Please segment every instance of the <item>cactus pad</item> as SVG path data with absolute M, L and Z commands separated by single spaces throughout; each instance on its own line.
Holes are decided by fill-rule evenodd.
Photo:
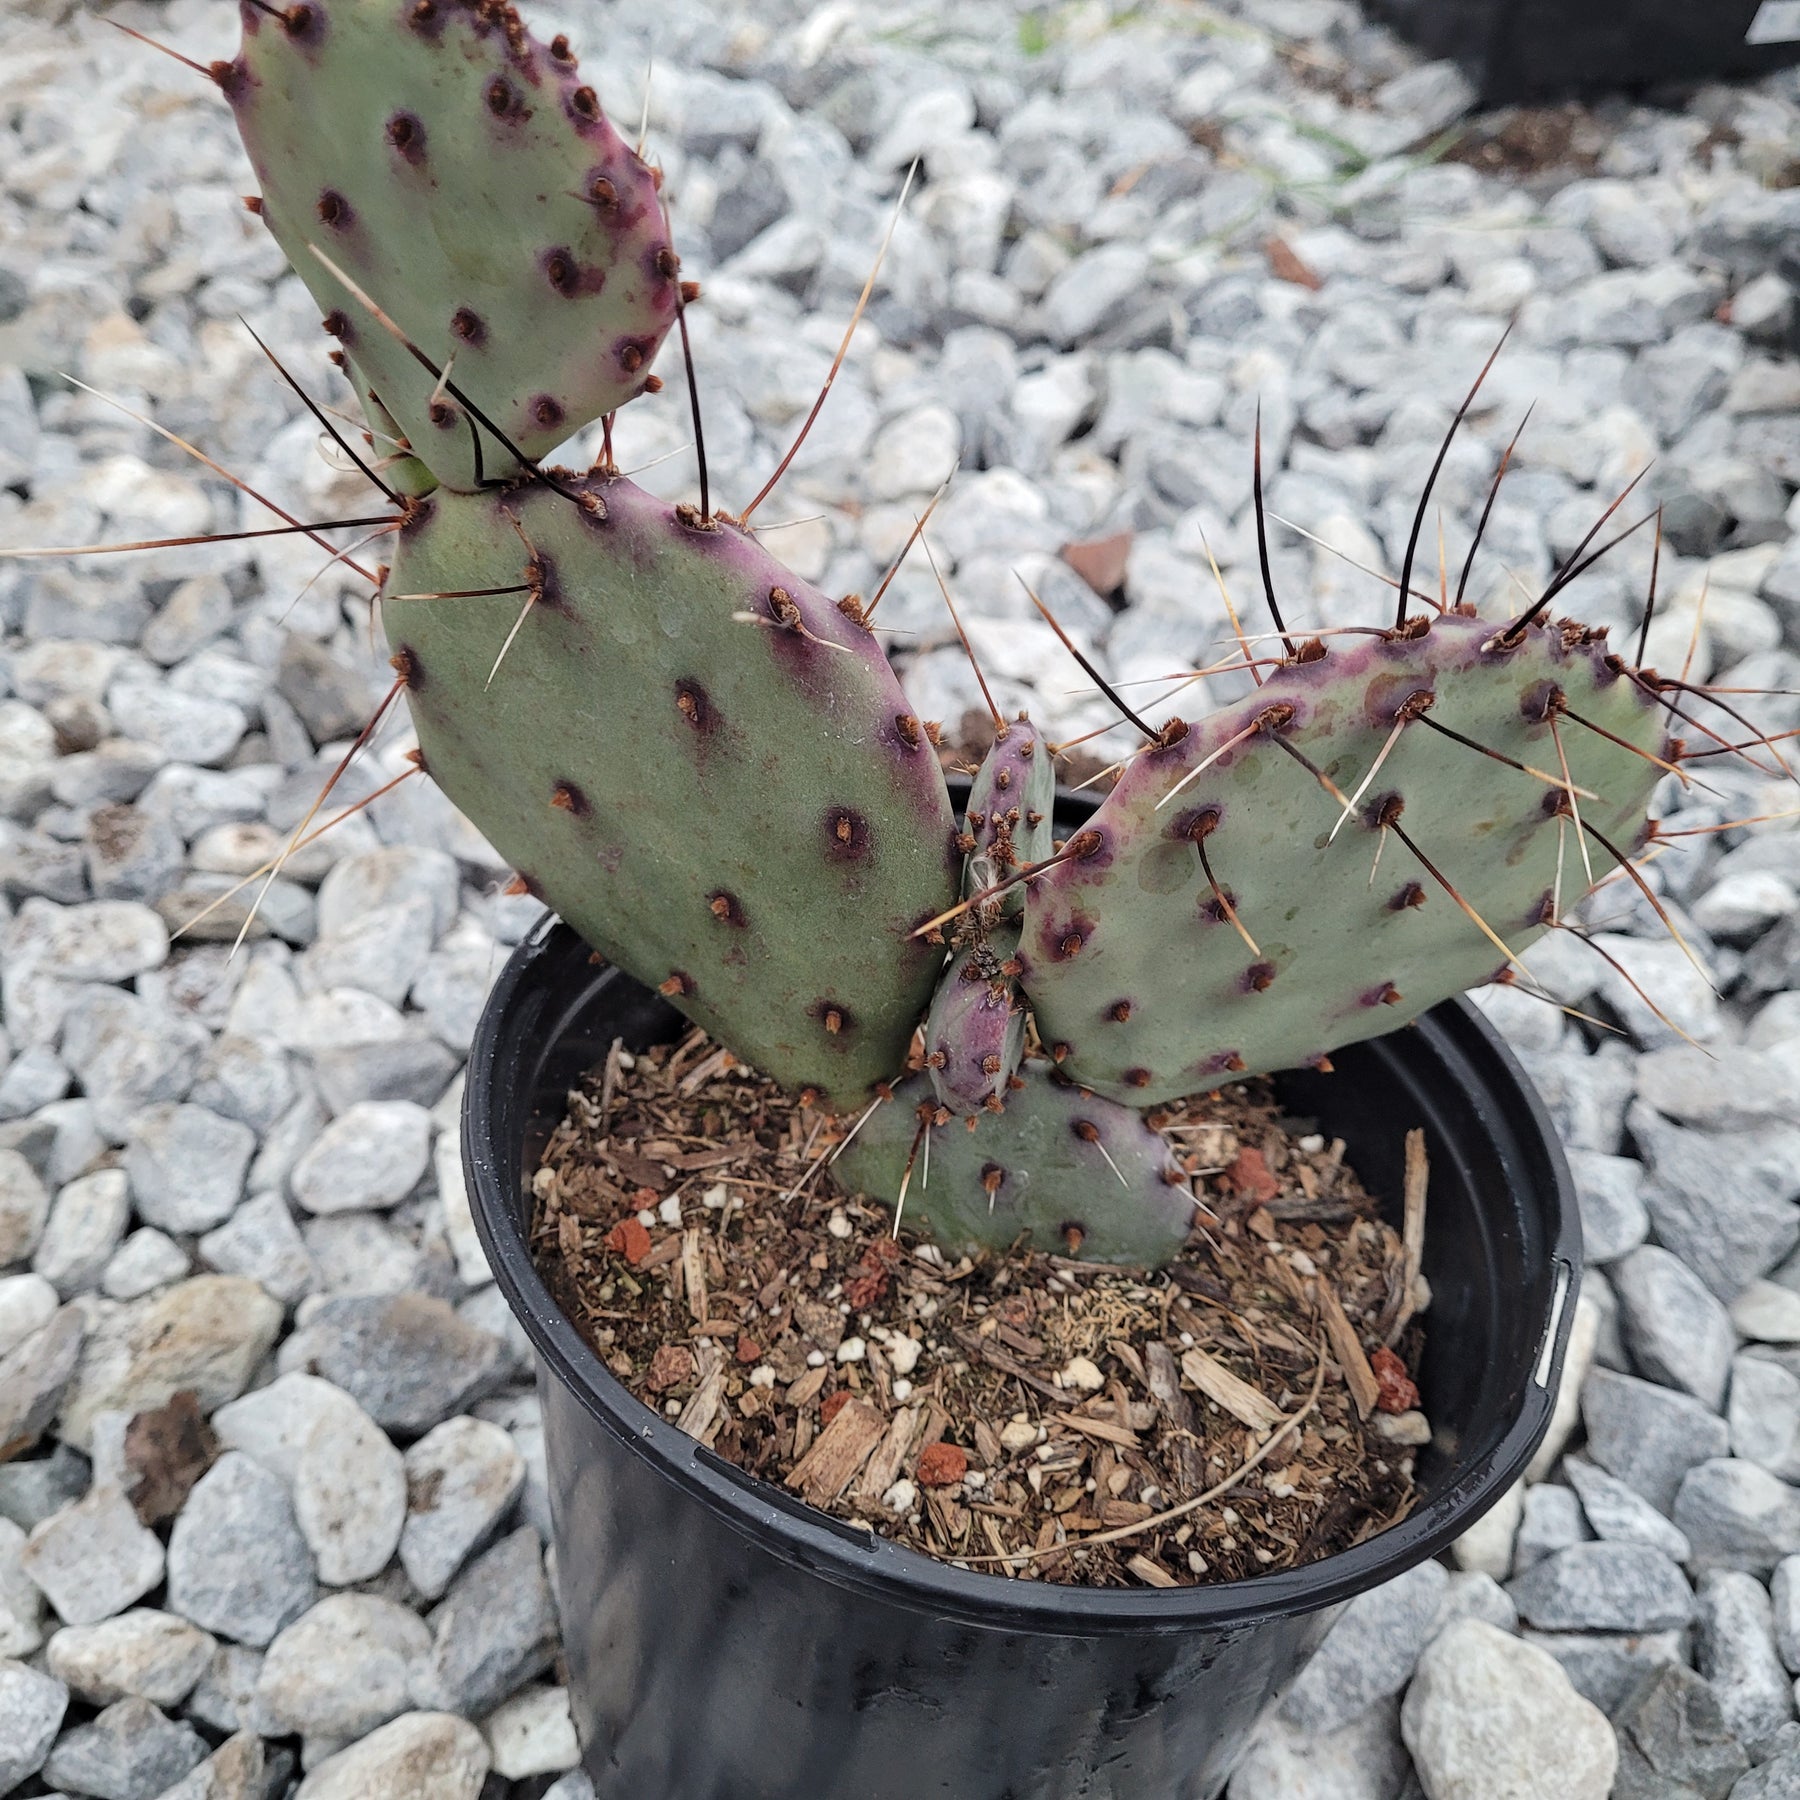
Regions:
M 1453 614 L 1402 635 L 1340 639 L 1328 655 L 1284 666 L 1250 697 L 1204 720 L 1176 743 L 1139 754 L 1089 822 L 1099 844 L 1032 881 L 1026 905 L 1021 978 L 1045 1043 L 1064 1049 L 1066 1072 L 1104 1094 L 1144 1106 L 1211 1086 L 1232 1075 L 1286 1068 L 1408 1022 L 1428 1007 L 1507 968 L 1506 955 L 1445 889 L 1450 883 L 1510 952 L 1520 950 L 1544 930 L 1557 889 L 1571 903 L 1588 887 L 1581 837 L 1597 878 L 1615 865 L 1602 839 L 1629 855 L 1640 841 L 1647 799 L 1662 771 L 1594 727 L 1654 755 L 1663 752 L 1663 712 L 1591 635 L 1566 625 L 1530 627 L 1508 643 L 1495 623 Z M 1560 815 L 1569 802 L 1555 786 L 1450 738 L 1440 726 L 1560 781 L 1559 736 L 1573 782 L 1598 797 L 1575 799 L 1584 826 Z M 1387 759 L 1333 840 L 1342 806 L 1318 776 L 1352 799 L 1385 746 Z
M 965 894 L 972 894 L 1006 879 L 1023 866 L 1050 854 L 1055 783 L 1054 763 L 1050 750 L 1029 718 L 1022 714 L 997 737 L 972 780 L 964 824 L 969 848 L 964 880 Z M 994 906 L 999 917 L 1018 918 L 1024 907 L 1023 886 L 1011 888 L 997 898 Z
M 439 492 L 417 505 L 398 539 L 383 612 L 430 773 L 538 894 L 597 949 L 669 998 L 769 1077 L 849 1105 L 902 1066 L 942 955 L 910 931 L 951 903 L 957 866 L 954 815 L 932 746 L 870 633 L 768 556 L 747 532 L 665 504 L 620 477 L 557 475 L 558 492 L 541 482 L 494 495 Z
M 919 1107 L 931 1108 L 930 1090 L 919 1077 L 903 1082 L 860 1130 L 833 1167 L 840 1183 L 892 1204 L 898 1195 L 916 1140 L 918 1151 L 907 1187 L 902 1223 L 923 1232 L 951 1255 L 1004 1251 L 1022 1239 L 1038 1250 L 1131 1267 L 1158 1267 L 1174 1256 L 1186 1240 L 1195 1212 L 1194 1198 L 1165 1141 L 1136 1112 L 1046 1074 L 1044 1064 L 1029 1063 L 1003 1114 L 979 1116 L 972 1131 L 962 1118 L 929 1125 L 929 1158 L 920 1131 Z
M 1026 1013 L 1008 962 L 1018 943 L 1018 929 L 1001 926 L 984 943 L 972 945 L 955 956 L 941 978 L 923 1029 L 927 1066 L 938 1101 L 958 1116 L 999 1109 L 1007 1096 L 1009 1079 L 1017 1072 L 1024 1052 Z
M 580 427 L 643 391 L 656 353 L 677 312 L 676 266 L 653 173 L 612 130 L 562 38 L 544 47 L 496 0 L 302 0 L 277 17 L 245 0 L 242 50 L 223 85 L 263 189 L 261 214 L 324 311 L 330 329 L 425 463 L 445 485 L 466 489 L 485 479 L 517 474 L 517 462 L 494 432 L 479 426 L 313 253 L 314 246 L 353 279 L 440 369 L 455 357 L 449 379 L 526 458 L 542 457 Z

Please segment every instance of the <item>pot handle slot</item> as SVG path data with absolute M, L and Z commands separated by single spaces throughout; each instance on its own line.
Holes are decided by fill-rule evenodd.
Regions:
M 1562 1318 L 1574 1285 L 1574 1271 L 1568 1262 L 1559 1259 L 1556 1264 L 1555 1283 L 1549 1313 L 1533 1375 L 1534 1382 L 1540 1389 L 1549 1387 L 1551 1369 L 1554 1362 Z

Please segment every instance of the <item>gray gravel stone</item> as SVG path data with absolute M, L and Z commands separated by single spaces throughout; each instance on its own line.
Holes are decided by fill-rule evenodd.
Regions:
M 1737 1340 L 1725 1307 L 1674 1255 L 1656 1245 L 1644 1245 L 1617 1263 L 1611 1271 L 1612 1284 L 1621 1304 L 1621 1324 L 1635 1365 L 1651 1379 L 1691 1394 L 1715 1412 L 1722 1410 Z
M 500 1540 L 468 1566 L 430 1617 L 434 1638 L 430 1655 L 415 1671 L 412 1692 L 417 1704 L 478 1715 L 490 1710 L 549 1665 L 556 1648 L 555 1612 L 536 1530 L 528 1525 Z
M 427 1599 L 439 1599 L 470 1554 L 482 1547 L 508 1515 L 524 1481 L 525 1463 L 508 1432 L 496 1424 L 463 1415 L 445 1421 L 408 1448 L 404 1458 L 408 1493 L 406 1518 L 399 1545 L 400 1563 L 416 1589 Z
M 1728 1140 L 1668 1124 L 1640 1101 L 1628 1113 L 1631 1132 L 1652 1174 L 1643 1194 L 1658 1240 L 1727 1305 L 1753 1278 L 1768 1271 L 1800 1241 L 1800 1217 L 1791 1200 L 1800 1187 L 1800 1142 L 1788 1128 L 1735 1131 Z M 1721 1189 L 1720 1169 L 1731 1169 L 1730 1183 Z
M 1767 1577 L 1781 1559 L 1800 1550 L 1800 1493 L 1756 1465 L 1736 1458 L 1717 1458 L 1700 1463 L 1684 1476 L 1672 1512 L 1674 1522 L 1690 1539 L 1693 1567 L 1743 1569 Z
M 96 1485 L 77 1501 L 39 1523 L 31 1531 L 20 1561 L 25 1573 L 41 1589 L 63 1622 L 70 1625 L 90 1625 L 114 1616 L 154 1589 L 164 1576 L 165 1555 L 157 1536 L 141 1525 L 125 1495 L 114 1485 Z
M 1686 1562 L 1691 1551 L 1686 1537 L 1631 1487 L 1582 1457 L 1571 1455 L 1562 1463 L 1562 1472 L 1580 1498 L 1582 1509 L 1596 1536 L 1607 1541 L 1642 1543 L 1649 1545 L 1680 1564 Z
M 257 1734 L 242 1731 L 226 1741 L 215 1753 L 157 1799 L 160 1800 L 264 1800 L 283 1791 L 290 1768 L 286 1752 L 268 1753 Z
M 1733 1302 L 1730 1310 L 1733 1326 L 1744 1336 L 1762 1343 L 1788 1345 L 1800 1344 L 1800 1293 L 1775 1281 L 1760 1279 L 1751 1283 Z
M 1650 1633 L 1613 1634 L 1582 1632 L 1542 1632 L 1527 1630 L 1520 1635 L 1555 1657 L 1567 1672 L 1576 1690 L 1610 1716 L 1615 1717 L 1646 1676 L 1667 1665 L 1685 1666 L 1688 1633 L 1684 1629 Z
M 254 1646 L 265 1645 L 312 1604 L 316 1591 L 312 1556 L 301 1533 L 286 1489 L 280 1479 L 240 1453 L 227 1451 L 194 1488 L 172 1530 L 169 1546 L 168 1607 L 217 1635 Z
M 529 1684 L 487 1717 L 481 1725 L 493 1759 L 493 1773 L 517 1782 L 574 1768 L 581 1757 L 573 1721 L 567 1687 Z
M 1794 1717 L 1793 1687 L 1777 1651 L 1769 1593 L 1755 1576 L 1739 1571 L 1714 1569 L 1702 1575 L 1697 1588 L 1697 1667 L 1712 1684 L 1729 1727 L 1759 1761 L 1763 1747 L 1780 1727 Z
M 109 988 L 86 989 L 72 1002 L 62 1027 L 61 1054 L 80 1082 L 102 1130 L 123 1135 L 131 1118 L 152 1103 L 180 1100 L 190 1088 L 209 1043 L 205 1028 L 196 1022 L 152 1006 L 138 996 Z
M 67 1626 L 53 1635 L 46 1649 L 46 1667 L 84 1701 L 100 1708 L 123 1698 L 138 1697 L 167 1709 L 181 1704 L 210 1666 L 218 1645 L 210 1635 L 184 1619 L 152 1608 L 136 1608 L 93 1625 Z
M 320 886 L 318 919 L 321 936 L 330 936 L 351 928 L 371 913 L 411 898 L 424 898 L 431 910 L 429 934 L 434 942 L 456 921 L 461 901 L 461 881 L 455 859 L 444 851 L 397 844 L 337 861 Z
M 208 1231 L 228 1218 L 242 1196 L 245 1174 L 257 1143 L 254 1130 L 193 1104 L 157 1104 L 136 1114 L 129 1123 L 125 1162 L 139 1216 L 146 1223 L 174 1234 Z
M 1635 1160 L 1571 1146 L 1568 1153 L 1582 1219 L 1585 1256 L 1591 1264 L 1614 1263 L 1644 1243 L 1649 1231 L 1649 1216 L 1642 1199 L 1643 1167 Z
M 465 1323 L 446 1302 L 420 1293 L 388 1296 L 353 1296 L 318 1302 L 301 1327 L 281 1347 L 279 1361 L 282 1372 L 316 1372 L 350 1393 L 383 1429 L 409 1434 L 425 1432 L 490 1390 L 504 1378 L 509 1360 L 500 1339 Z
M 0 1660 L 0 1794 L 9 1793 L 41 1768 L 56 1739 L 69 1700 L 65 1685 L 17 1660 Z
M 1800 1480 L 1800 1378 L 1776 1361 L 1744 1354 L 1734 1361 L 1728 1415 L 1732 1455 L 1754 1462 L 1785 1481 Z
M 1790 1749 L 1770 1762 L 1750 1771 L 1731 1789 L 1730 1800 L 1800 1800 L 1800 1749 Z
M 326 1759 L 309 1773 L 294 1794 L 293 1800 L 438 1800 L 477 1800 L 490 1767 L 490 1753 L 480 1733 L 466 1721 L 442 1712 L 412 1712 L 391 1721 L 356 1744 Z
M 258 1193 L 242 1203 L 226 1222 L 201 1238 L 197 1247 L 204 1262 L 218 1272 L 246 1276 L 289 1307 L 315 1288 L 320 1276 L 287 1203 L 278 1192 Z
M 1405 1686 L 1437 1621 L 1449 1577 L 1441 1564 L 1428 1561 L 1353 1600 L 1335 1622 L 1320 1649 L 1289 1690 L 1280 1710 L 1284 1719 L 1308 1732 L 1329 1732 L 1349 1722 L 1373 1702 L 1398 1693 Z
M 1702 1676 L 1676 1664 L 1667 1664 L 1646 1675 L 1620 1707 L 1615 1722 L 1621 1757 L 1612 1800 L 1724 1800 L 1751 1762 L 1725 1716 L 1716 1692 Z
M 1517 1576 L 1561 1550 L 1590 1537 L 1577 1496 L 1567 1487 L 1544 1481 L 1527 1487 L 1519 1526 L 1515 1539 L 1512 1572 Z
M 350 1742 L 359 1739 L 409 1709 L 409 1684 L 413 1669 L 429 1655 L 433 1638 L 424 1621 L 406 1607 L 367 1594 L 330 1595 L 280 1633 L 268 1649 L 257 1684 L 257 1698 L 267 1720 L 282 1730 L 328 1741 Z
M 209 1746 L 189 1725 L 175 1723 L 148 1701 L 132 1698 L 116 1702 L 87 1724 L 70 1731 L 60 1739 L 44 1765 L 44 1779 L 54 1787 L 103 1800 L 154 1800 L 206 1758 Z
M 1582 1417 L 1587 1430 L 1589 1454 L 1596 1463 L 1635 1490 L 1661 1512 L 1670 1512 L 1684 1475 L 1697 1463 L 1725 1455 L 1729 1445 L 1727 1423 L 1689 1396 L 1608 1369 L 1596 1368 L 1588 1376 L 1582 1388 Z
M 61 1189 L 56 1196 L 33 1259 L 34 1270 L 52 1284 L 65 1299 L 97 1287 L 107 1265 L 123 1237 L 131 1213 L 128 1179 L 120 1169 L 102 1169 L 81 1177 Z
M 1687 1624 L 1693 1613 L 1693 1595 L 1679 1567 L 1665 1553 L 1643 1544 L 1602 1541 L 1579 1543 L 1557 1552 L 1511 1582 L 1507 1588 L 1524 1622 L 1540 1629 L 1642 1632 L 1676 1628 Z

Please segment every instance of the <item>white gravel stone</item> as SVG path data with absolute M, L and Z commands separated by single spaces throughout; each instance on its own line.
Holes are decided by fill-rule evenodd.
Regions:
M 200 1275 L 135 1302 L 106 1309 L 91 1333 L 77 1377 L 63 1405 L 62 1436 L 79 1447 L 86 1444 L 95 1415 L 112 1409 L 132 1413 L 163 1405 L 180 1389 L 192 1389 L 206 1413 L 241 1393 L 275 1340 L 282 1318 L 282 1307 L 253 1282 L 236 1276 Z
M 13 974 L 27 972 L 75 983 L 119 982 L 162 966 L 169 954 L 169 932 L 153 908 L 129 901 L 104 901 L 61 907 L 39 898 L 25 901 L 4 937 L 4 955 Z
M 409 1194 L 426 1171 L 430 1158 L 431 1118 L 425 1107 L 403 1101 L 357 1103 L 336 1118 L 295 1165 L 291 1182 L 296 1200 L 312 1214 L 326 1214 L 392 1207 Z
M 1759 1342 L 1782 1345 L 1800 1344 L 1800 1293 L 1771 1281 L 1759 1279 L 1750 1284 L 1730 1306 L 1731 1323 L 1745 1337 Z
M 125 1495 L 116 1486 L 96 1485 L 82 1498 L 32 1529 L 20 1561 L 26 1575 L 40 1588 L 65 1625 L 91 1625 L 114 1616 L 154 1589 L 164 1576 L 165 1557 L 162 1542 L 139 1522 Z
M 490 1752 L 479 1731 L 465 1721 L 445 1713 L 415 1712 L 402 1715 L 316 1766 L 295 1791 L 293 1800 L 450 1800 L 476 1800 L 491 1766 Z
M 484 1546 L 508 1515 L 524 1481 L 525 1463 L 509 1433 L 496 1424 L 464 1415 L 444 1421 L 411 1446 L 405 1454 L 407 1509 L 399 1544 L 400 1561 L 413 1585 L 427 1600 L 440 1597 L 468 1557 Z
M 1619 1758 L 1613 1732 L 1600 1710 L 1577 1694 L 1555 1658 L 1479 1620 L 1463 1620 L 1448 1628 L 1425 1652 L 1402 1709 L 1402 1734 L 1432 1800 L 1607 1800 Z
M 192 1267 L 188 1254 L 167 1234 L 152 1227 L 142 1227 L 126 1238 L 109 1260 L 100 1280 L 100 1290 L 106 1297 L 120 1302 L 138 1299 L 185 1277 Z
M 303 1535 L 314 1556 L 320 1581 L 336 1587 L 378 1575 L 395 1552 L 407 1514 L 408 1481 L 401 1453 L 367 1415 L 345 1395 L 345 1404 L 327 1409 L 308 1432 L 297 1459 L 292 1484 L 294 1511 Z
M 166 1709 L 180 1705 L 210 1667 L 217 1648 L 215 1638 L 184 1619 L 152 1608 L 135 1608 L 97 1624 L 65 1626 L 51 1637 L 46 1653 L 47 1668 L 78 1697 L 101 1708 L 123 1698 L 139 1697 Z
M 56 1289 L 38 1273 L 21 1273 L 0 1278 L 0 1358 L 4 1356 L 49 1321 L 57 1310 L 59 1302 Z
M 23 1554 L 27 1541 L 26 1531 L 11 1518 L 0 1517 L 0 1658 L 22 1658 L 32 1655 L 43 1643 L 44 1596 L 23 1568 Z
M 483 1720 L 482 1730 L 491 1751 L 493 1773 L 514 1781 L 574 1768 L 581 1754 L 572 1722 L 569 1692 L 565 1687 L 529 1685 Z
M 287 1627 L 269 1645 L 257 1683 L 257 1699 L 267 1721 L 281 1730 L 323 1740 L 355 1741 L 408 1710 L 410 1673 L 429 1651 L 432 1637 L 424 1621 L 404 1606 L 371 1594 L 329 1595 Z
M 32 1165 L 15 1150 L 0 1149 L 0 1267 L 29 1260 L 36 1248 L 49 1213 L 50 1196 Z
M 211 1424 L 223 1447 L 244 1452 L 291 1486 L 295 1481 L 305 1449 L 316 1428 L 330 1420 L 340 1420 L 340 1431 L 351 1427 L 363 1410 L 341 1389 L 316 1376 L 297 1371 L 281 1375 L 272 1382 L 218 1409 Z

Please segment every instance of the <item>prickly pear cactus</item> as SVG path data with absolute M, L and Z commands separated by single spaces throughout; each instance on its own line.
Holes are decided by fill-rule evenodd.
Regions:
M 670 507 L 622 478 L 557 476 L 559 492 L 539 482 L 483 496 L 440 492 L 417 504 L 399 537 L 383 612 L 429 772 L 478 824 L 531 888 L 610 959 L 668 996 L 765 1074 L 851 1104 L 901 1067 L 942 955 L 911 931 L 953 901 L 956 828 L 939 762 L 873 637 L 734 526 Z
M 974 1131 L 935 1103 L 927 1085 L 915 1077 L 896 1088 L 893 1102 L 878 1108 L 838 1161 L 844 1180 L 887 1196 L 906 1188 L 904 1217 L 952 1254 L 975 1254 L 1025 1243 L 1038 1250 L 1132 1267 L 1158 1266 L 1176 1254 L 1189 1233 L 1196 1208 L 1190 1188 L 1164 1140 L 1134 1111 L 1064 1082 L 1033 1062 L 999 1120 L 982 1120 Z
M 440 483 L 464 489 L 520 472 L 516 451 L 537 460 L 580 427 L 644 391 L 656 353 L 675 316 L 677 268 L 652 170 L 612 130 L 562 38 L 540 45 L 509 7 L 486 0 L 305 0 L 277 14 L 242 0 L 243 46 L 223 85 L 262 187 L 260 213 L 321 306 L 328 330 Z M 449 378 L 455 394 L 434 379 L 332 269 L 342 270 Z
M 1136 754 L 1092 819 L 1060 846 L 1051 839 L 1054 754 L 1027 718 L 1001 725 L 958 829 L 926 725 L 913 716 L 856 603 L 836 604 L 785 570 L 729 515 L 663 505 L 604 467 L 580 476 L 538 465 L 572 431 L 654 386 L 649 364 L 685 301 L 654 172 L 612 131 L 562 39 L 541 46 L 499 0 L 241 0 L 241 53 L 213 67 L 264 186 L 258 209 L 319 301 L 365 409 L 401 517 L 380 599 L 428 770 L 538 893 L 590 941 L 772 1077 L 845 1106 L 893 1093 L 863 1116 L 839 1172 L 889 1197 L 953 1251 L 1030 1244 L 1128 1264 L 1166 1261 L 1187 1236 L 1193 1199 L 1140 1108 L 1391 1030 L 1452 993 L 1512 973 L 1516 954 L 1643 841 L 1648 794 L 1681 751 L 1664 737 L 1668 685 L 1626 665 L 1593 633 L 1538 617 L 1567 574 L 1516 622 L 1483 621 L 1461 606 L 1297 646 L 1275 615 L 1288 655 L 1255 694 L 1195 725 L 1172 721 Z M 1409 606 L 1417 527 L 1398 584 Z
M 1635 851 L 1660 768 L 1630 748 L 1661 749 L 1663 710 L 1607 655 L 1605 642 L 1573 629 L 1530 627 L 1509 641 L 1503 623 L 1449 615 L 1410 635 L 1341 639 L 1328 655 L 1280 668 L 1253 695 L 1134 760 L 1089 822 L 1093 846 L 1030 882 L 1019 958 L 1041 1036 L 1064 1056 L 1066 1072 L 1104 1094 L 1143 1105 L 1193 1092 L 1235 1075 L 1287 1068 L 1404 1024 L 1448 996 L 1511 971 L 1509 960 L 1615 864 L 1613 850 Z

